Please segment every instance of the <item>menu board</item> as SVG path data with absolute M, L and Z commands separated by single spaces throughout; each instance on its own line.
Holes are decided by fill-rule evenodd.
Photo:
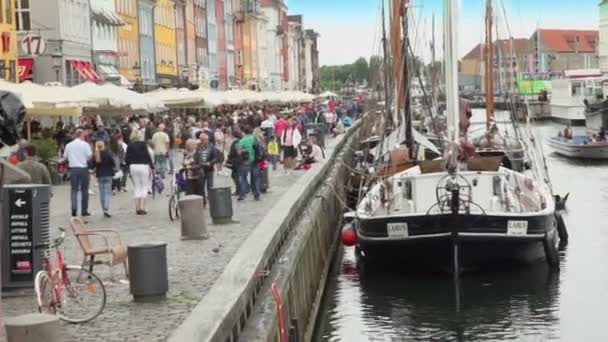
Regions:
M 33 239 L 31 189 L 15 189 L 9 191 L 8 202 L 9 207 L 8 222 L 8 227 L 9 257 L 10 261 L 9 268 L 9 281 L 16 282 L 33 281 L 34 276 L 33 271 L 34 265 L 33 250 L 34 244 Z

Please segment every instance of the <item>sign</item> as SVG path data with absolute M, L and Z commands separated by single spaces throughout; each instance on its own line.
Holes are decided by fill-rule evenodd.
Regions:
M 34 33 L 29 33 L 22 38 L 21 42 L 21 46 L 22 50 L 26 55 L 33 56 L 38 56 L 44 53 L 46 46 L 45 40 L 41 36 L 40 34 Z
M 33 271 L 34 267 L 33 248 L 33 236 L 31 190 L 27 189 L 10 191 L 8 198 L 9 211 L 8 220 L 9 260 L 9 281 L 14 282 L 32 281 L 34 276 Z
M 408 224 L 405 222 L 401 223 L 388 223 L 387 226 L 387 233 L 389 238 L 407 238 L 409 235 Z
M 528 221 L 513 221 L 509 220 L 508 223 L 507 231 L 507 235 L 511 235 L 520 236 L 525 235 L 527 234 L 528 226 Z

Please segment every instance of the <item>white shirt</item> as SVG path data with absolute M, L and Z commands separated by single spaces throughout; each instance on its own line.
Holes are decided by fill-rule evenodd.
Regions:
M 274 126 L 273 122 L 269 119 L 267 119 L 261 122 L 260 128 L 265 129 L 269 128 L 273 128 Z
M 157 131 L 152 137 L 152 143 L 154 147 L 154 152 L 158 155 L 162 155 L 167 154 L 170 141 L 170 139 L 168 135 L 163 131 Z
M 88 168 L 88 162 L 92 156 L 92 151 L 90 145 L 86 142 L 80 139 L 81 138 L 76 138 L 71 142 L 66 145 L 64 152 L 64 158 L 68 160 L 68 164 L 70 168 Z
M 324 161 L 324 154 L 320 146 L 313 144 L 312 146 L 312 150 L 310 156 L 312 159 L 313 157 L 315 162 L 319 162 Z

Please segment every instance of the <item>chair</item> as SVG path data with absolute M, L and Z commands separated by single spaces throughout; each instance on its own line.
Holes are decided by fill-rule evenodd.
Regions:
M 74 235 L 77 239 L 84 254 L 83 261 L 81 265 L 84 268 L 88 266 L 91 273 L 95 264 L 104 264 L 108 266 L 110 270 L 112 280 L 115 281 L 112 267 L 118 264 L 122 263 L 125 270 L 125 275 L 128 280 L 129 276 L 127 261 L 127 247 L 123 244 L 117 231 L 113 230 L 105 229 L 89 230 L 86 224 L 79 217 L 71 217 L 70 224 Z M 104 242 L 103 247 L 93 243 L 91 237 L 96 237 Z M 110 256 L 110 261 L 95 260 L 96 256 Z M 110 244 L 110 237 L 114 237 L 117 242 L 116 244 Z

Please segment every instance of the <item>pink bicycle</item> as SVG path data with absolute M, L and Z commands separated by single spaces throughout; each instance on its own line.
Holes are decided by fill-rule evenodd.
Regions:
M 106 301 L 106 290 L 101 280 L 93 273 L 79 266 L 66 265 L 58 247 L 63 243 L 66 233 L 63 228 L 59 228 L 61 235 L 52 242 L 35 246 L 35 248 L 55 249 L 55 262 L 53 266 L 47 252 L 43 258 L 43 269 L 36 274 L 35 281 L 35 289 L 37 297 L 39 311 L 43 313 L 56 314 L 64 321 L 72 323 L 82 323 L 90 321 L 97 317 L 104 309 Z

